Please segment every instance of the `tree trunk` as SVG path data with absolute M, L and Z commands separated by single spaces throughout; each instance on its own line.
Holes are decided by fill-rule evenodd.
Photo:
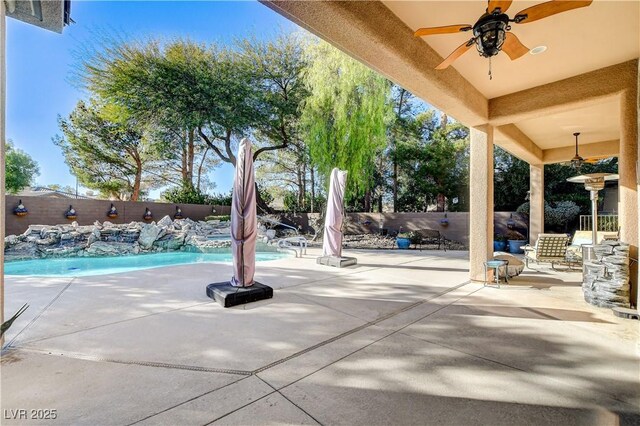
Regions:
M 383 212 L 383 198 L 381 193 L 378 198 L 378 212 L 381 213 Z
M 186 182 L 189 186 L 193 186 L 193 176 L 195 151 L 194 147 L 195 143 L 194 144 L 195 136 L 195 129 L 191 128 L 193 129 L 189 129 L 188 138 L 187 152 L 186 167 Z
M 371 210 L 371 192 L 372 191 L 368 190 L 365 192 L 364 201 L 364 211 L 366 212 L 370 212 Z
M 439 212 L 444 212 L 445 210 L 445 197 L 443 193 L 438 193 L 437 196 L 437 209 L 435 209 Z
M 307 209 L 306 200 L 307 180 L 307 176 L 306 163 L 303 162 L 302 167 L 302 186 L 301 188 L 302 200 L 301 206 L 304 211 L 308 210 Z
M 138 201 L 140 193 L 141 180 L 142 172 L 142 166 L 141 162 L 137 157 L 136 159 L 136 172 L 133 186 L 132 190 L 131 201 Z
M 208 145 L 204 151 L 202 155 L 198 169 L 197 180 L 197 190 L 200 191 L 201 185 L 201 178 L 204 165 L 209 149 Z
M 310 209 L 311 213 L 314 213 L 315 207 L 315 175 L 313 165 L 310 169 L 310 174 L 311 194 L 311 202 Z
M 397 203 L 398 183 L 397 175 L 398 173 L 398 168 L 396 158 L 395 151 L 394 149 L 393 160 L 393 213 L 397 212 Z
M 297 185 L 298 189 L 297 200 L 298 208 L 302 208 L 303 202 L 303 191 L 302 193 L 303 184 L 302 171 L 298 166 L 297 173 Z
M 187 135 L 187 131 L 185 130 L 182 137 L 181 148 L 181 169 L 182 185 L 186 187 L 188 179 L 187 170 L 187 140 L 188 136 Z
M 256 199 L 257 209 L 258 213 L 270 214 L 273 213 L 273 209 L 271 209 L 262 197 L 260 192 L 258 189 L 258 185 L 256 182 L 255 185 Z

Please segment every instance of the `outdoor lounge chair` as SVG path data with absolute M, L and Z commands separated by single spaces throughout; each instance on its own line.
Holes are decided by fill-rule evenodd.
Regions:
M 572 262 L 580 264 L 582 263 L 582 246 L 586 244 L 592 244 L 592 231 L 577 230 L 574 234 L 573 238 L 567 249 L 567 257 L 572 260 Z M 619 239 L 619 233 L 611 231 L 597 231 L 597 243 L 599 244 L 606 240 L 615 240 Z
M 567 256 L 567 248 L 569 237 L 565 234 L 539 234 L 535 247 L 528 245 L 524 246 L 525 254 L 525 263 L 527 267 L 530 267 L 528 262 L 545 263 L 551 263 L 552 268 L 555 269 L 555 263 L 567 263 L 566 254 Z

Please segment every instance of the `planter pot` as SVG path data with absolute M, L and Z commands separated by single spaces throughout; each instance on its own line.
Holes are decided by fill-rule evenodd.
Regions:
M 505 251 L 507 243 L 506 241 L 495 241 L 495 239 L 493 243 L 494 251 Z
M 513 254 L 521 254 L 525 252 L 520 248 L 520 247 L 526 244 L 526 240 L 508 240 L 509 246 L 509 252 Z
M 408 249 L 410 246 L 410 239 L 408 238 L 396 238 L 396 242 L 399 249 Z

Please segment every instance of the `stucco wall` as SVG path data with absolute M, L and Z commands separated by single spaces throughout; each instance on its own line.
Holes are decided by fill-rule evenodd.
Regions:
M 168 214 L 172 219 L 176 209 L 176 204 L 148 202 L 131 202 L 58 198 L 42 197 L 22 197 L 7 195 L 4 211 L 4 217 L 7 235 L 23 233 L 31 224 L 53 225 L 57 224 L 72 223 L 63 216 L 71 204 L 77 212 L 77 222 L 81 225 L 92 225 L 96 220 L 102 222 L 107 220 L 113 223 L 128 223 L 132 221 L 141 221 L 147 206 L 151 211 L 155 221 Z M 210 215 L 225 215 L 230 213 L 230 206 L 221 206 L 180 204 L 183 216 L 195 220 L 201 220 Z M 18 205 L 20 198 L 28 211 L 28 215 L 24 217 L 19 217 L 13 214 L 13 209 Z M 118 217 L 114 219 L 109 219 L 106 214 L 113 203 L 118 212 Z M 212 213 L 214 207 L 216 212 Z

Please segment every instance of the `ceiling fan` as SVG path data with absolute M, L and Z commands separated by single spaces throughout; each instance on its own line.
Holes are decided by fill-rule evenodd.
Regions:
M 593 164 L 606 157 L 593 157 L 585 159 L 579 155 L 578 148 L 578 137 L 580 134 L 580 132 L 573 133 L 575 140 L 575 144 L 576 148 L 575 155 L 571 160 L 561 164 L 566 165 L 573 167 L 576 171 L 580 171 L 582 165 L 586 163 Z
M 510 23 L 523 24 L 533 22 L 560 13 L 590 5 L 593 0 L 579 1 L 553 0 L 527 8 L 515 14 L 511 19 L 506 13 L 513 0 L 488 0 L 488 6 L 485 12 L 474 25 L 462 24 L 418 29 L 415 33 L 415 37 L 430 35 L 445 34 L 472 31 L 473 37 L 453 51 L 445 60 L 435 68 L 440 70 L 446 68 L 475 44 L 480 55 L 489 58 L 496 55 L 502 50 L 513 60 L 518 59 L 530 50 L 522 44 L 516 35 L 510 32 L 511 28 Z

